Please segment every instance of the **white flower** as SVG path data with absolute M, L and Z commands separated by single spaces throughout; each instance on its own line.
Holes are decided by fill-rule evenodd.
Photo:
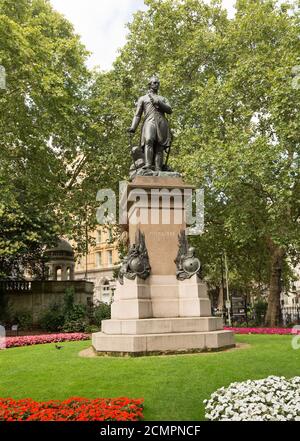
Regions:
M 300 377 L 295 377 L 288 381 L 285 377 L 268 376 L 270 377 L 256 381 L 250 380 L 239 383 L 236 382 L 231 384 L 227 388 L 223 387 L 212 394 L 209 400 L 205 400 L 206 408 L 206 418 L 212 420 L 257 421 L 282 421 L 293 420 L 300 421 Z

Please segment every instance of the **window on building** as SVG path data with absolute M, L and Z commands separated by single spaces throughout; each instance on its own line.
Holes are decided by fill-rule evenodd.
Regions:
M 96 267 L 99 268 L 102 266 L 102 254 L 101 252 L 97 252 L 96 255 Z
M 98 244 L 102 242 L 102 234 L 101 230 L 97 230 L 96 239 L 97 244 Z
M 109 250 L 107 252 L 107 261 L 108 265 L 112 265 L 113 263 L 112 256 L 112 252 L 113 251 Z
M 110 284 L 108 280 L 104 280 L 102 285 L 101 296 L 101 300 L 103 303 L 110 304 L 111 300 L 111 289 Z

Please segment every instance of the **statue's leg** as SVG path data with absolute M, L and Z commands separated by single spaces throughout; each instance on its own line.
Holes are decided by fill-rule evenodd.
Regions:
M 160 145 L 156 145 L 155 158 L 155 170 L 157 171 L 161 171 L 163 167 L 164 151 L 163 147 Z
M 151 169 L 153 168 L 154 150 L 154 143 L 156 139 L 156 129 L 155 122 L 153 121 L 149 121 L 144 124 L 144 129 L 145 151 L 145 167 Z
M 147 168 L 151 169 L 153 164 L 153 143 L 152 145 L 151 141 L 147 141 L 145 145 L 145 164 L 146 168 Z

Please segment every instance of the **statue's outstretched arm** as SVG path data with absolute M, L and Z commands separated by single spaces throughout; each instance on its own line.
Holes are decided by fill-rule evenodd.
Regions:
M 137 105 L 136 111 L 130 128 L 129 131 L 133 133 L 135 132 L 140 122 L 143 111 L 143 99 L 141 98 L 139 98 Z

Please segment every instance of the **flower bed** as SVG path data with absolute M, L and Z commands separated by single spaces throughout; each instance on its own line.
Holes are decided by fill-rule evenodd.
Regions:
M 9 398 L 5 399 L 0 399 L 0 421 L 137 421 L 143 419 L 143 400 L 139 399 L 120 398 L 112 399 L 97 399 L 75 398 L 70 398 L 64 401 L 59 401 L 37 402 L 30 399 L 14 400 Z
M 212 394 L 209 400 L 204 400 L 206 414 L 206 418 L 213 421 L 300 421 L 300 377 L 295 377 L 289 380 L 284 377 L 269 376 L 268 378 L 254 381 L 250 380 L 239 383 L 232 383 L 226 388 L 223 387 Z
M 87 340 L 90 338 L 88 334 L 80 333 L 61 333 L 57 334 L 51 334 L 27 336 L 6 337 L 2 343 L 2 347 L 8 348 L 25 346 L 39 344 L 51 343 L 55 343 L 67 341 L 74 341 Z
M 230 330 L 238 334 L 272 334 L 285 335 L 296 334 L 300 334 L 300 329 L 290 328 L 262 328 L 232 327 L 224 327 L 225 330 Z

